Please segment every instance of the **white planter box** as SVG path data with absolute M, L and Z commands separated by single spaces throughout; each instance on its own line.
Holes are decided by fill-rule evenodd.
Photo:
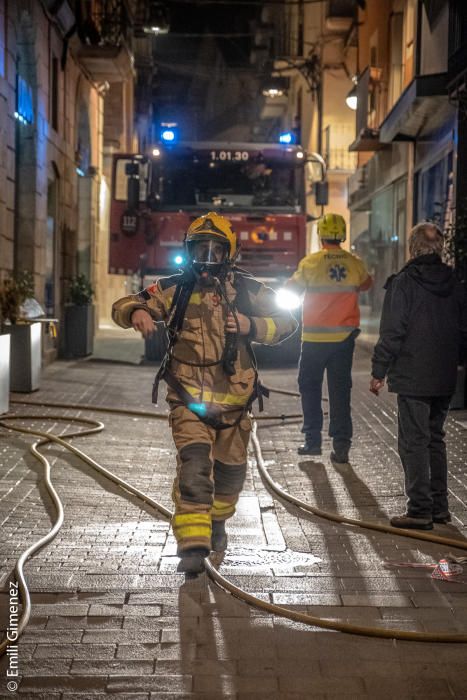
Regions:
M 8 334 L 0 334 L 0 414 L 8 413 L 9 408 L 10 376 L 10 335 Z
M 39 322 L 24 324 L 16 324 L 9 327 L 8 331 L 11 337 L 10 390 L 12 391 L 28 393 L 39 389 L 41 372 L 41 342 L 42 324 Z

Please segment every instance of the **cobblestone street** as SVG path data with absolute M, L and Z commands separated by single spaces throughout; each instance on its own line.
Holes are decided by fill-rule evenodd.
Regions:
M 32 616 L 19 644 L 20 687 L 16 693 L 7 692 L 6 656 L 0 662 L 0 698 L 42 698 L 50 700 L 98 697 L 159 700 L 173 698 L 282 700 L 336 698 L 467 698 L 467 645 L 404 642 L 353 636 L 298 624 L 251 608 L 218 588 L 205 574 L 191 580 L 176 572 L 175 541 L 166 519 L 57 446 L 45 448 L 53 464 L 52 479 L 66 510 L 63 526 L 55 539 L 24 566 L 32 601 Z M 430 569 L 389 567 L 385 562 L 434 563 L 448 553 L 443 546 L 333 523 L 307 514 L 274 498 L 258 475 L 252 453 L 246 484 L 236 516 L 228 525 L 229 548 L 219 570 L 236 585 L 266 600 L 326 618 L 374 626 L 437 632 L 467 632 L 467 584 L 433 580 Z M 386 392 L 377 399 L 368 392 L 369 355 L 360 348 L 355 363 L 353 399 L 355 439 L 350 465 L 333 466 L 329 460 L 330 442 L 325 440 L 322 458 L 298 458 L 296 450 L 302 439 L 299 422 L 272 421 L 259 425 L 259 436 L 269 472 L 285 489 L 319 507 L 351 517 L 387 523 L 388 516 L 404 510 L 402 474 L 396 450 L 395 401 Z M 114 415 L 13 404 L 12 413 L 82 415 L 105 421 L 105 432 L 72 442 L 169 509 L 175 459 L 167 423 Z M 31 438 L 0 430 L 1 628 L 6 629 L 8 618 L 8 581 L 20 553 L 49 530 L 54 508 L 41 482 L 42 468 L 26 449 Z M 151 410 L 150 398 L 154 367 L 91 360 L 76 362 L 56 362 L 45 369 L 40 390 L 26 399 Z M 436 525 L 433 533 L 454 537 L 467 536 L 467 432 L 458 414 L 452 412 L 448 424 L 452 525 Z M 296 368 L 277 371 L 268 368 L 262 372 L 264 384 L 296 390 Z M 266 409 L 273 414 L 298 413 L 300 403 L 294 398 L 273 394 Z M 56 432 L 71 430 L 71 423 L 38 419 L 33 425 Z

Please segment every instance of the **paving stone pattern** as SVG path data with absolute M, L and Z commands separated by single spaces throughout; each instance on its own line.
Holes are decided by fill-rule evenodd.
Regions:
M 291 700 L 301 698 L 467 698 L 467 645 L 414 643 L 352 636 L 295 623 L 253 609 L 216 587 L 205 575 L 191 580 L 176 572 L 175 542 L 166 519 L 59 447 L 48 446 L 53 481 L 64 504 L 65 521 L 56 538 L 24 566 L 32 600 L 32 618 L 19 644 L 20 684 L 16 694 L 6 690 L 6 659 L 0 660 L 0 698 L 41 698 L 70 700 L 88 698 L 170 699 L 174 698 Z M 437 545 L 336 524 L 301 512 L 273 497 L 257 473 L 252 455 L 246 483 L 236 518 L 229 524 L 229 547 L 220 570 L 236 584 L 266 600 L 329 619 L 381 627 L 467 633 L 467 585 L 435 581 L 425 569 L 388 567 L 384 562 L 431 563 L 448 553 Z M 351 466 L 332 466 L 329 460 L 330 443 L 325 439 L 323 458 L 299 458 L 295 452 L 302 439 L 299 422 L 277 420 L 259 425 L 259 436 L 271 476 L 291 492 L 323 509 L 381 522 L 404 509 L 402 476 L 396 449 L 395 402 L 387 393 L 377 399 L 367 391 L 369 356 L 361 350 L 355 364 L 353 398 L 355 437 Z M 72 441 L 105 466 L 170 508 L 175 456 L 166 422 L 69 410 L 13 405 L 13 412 L 39 415 L 33 425 L 56 432 L 72 430 L 71 416 L 87 415 L 105 421 L 105 432 Z M 0 430 L 0 624 L 4 630 L 8 621 L 8 579 L 21 552 L 49 530 L 54 507 L 42 483 L 42 468 L 26 450 L 30 438 Z M 44 371 L 41 389 L 29 398 L 151 410 L 150 396 L 154 367 L 84 361 L 55 363 Z M 436 526 L 437 533 L 461 537 L 467 534 L 466 478 L 467 432 L 452 414 L 448 423 L 450 500 L 454 518 L 451 526 Z M 264 370 L 265 383 L 295 391 L 296 369 Z M 297 413 L 300 403 L 292 397 L 274 396 L 267 407 L 270 414 Z M 63 421 L 43 419 L 44 415 L 69 417 Z

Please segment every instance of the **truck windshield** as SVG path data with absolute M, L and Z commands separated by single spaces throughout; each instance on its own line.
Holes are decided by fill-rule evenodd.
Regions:
M 218 150 L 211 151 L 165 152 L 160 160 L 153 161 L 150 202 L 155 208 L 162 209 L 197 208 L 205 209 L 214 207 L 218 210 L 272 210 L 298 213 L 302 210 L 303 174 L 303 166 L 293 161 L 294 154 L 285 158 L 281 152 L 278 158 L 266 157 L 259 152 Z

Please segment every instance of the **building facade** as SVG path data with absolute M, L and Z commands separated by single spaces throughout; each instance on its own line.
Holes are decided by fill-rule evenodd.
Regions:
M 105 191 L 111 174 L 106 170 L 106 157 L 109 150 L 133 145 L 133 65 L 130 47 L 125 42 L 124 30 L 131 26 L 129 19 L 121 16 L 118 2 L 71 3 L 67 0 L 0 0 L 0 124 L 2 156 L 0 162 L 0 274 L 3 278 L 23 270 L 33 272 L 36 297 L 49 317 L 59 318 L 59 332 L 56 340 L 44 333 L 43 348 L 45 362 L 55 359 L 60 350 L 68 281 L 77 274 L 84 274 L 96 290 L 96 307 L 103 303 L 99 272 L 106 250 L 99 244 L 106 235 Z
M 369 328 L 373 330 L 380 313 L 384 293 L 383 286 L 388 276 L 398 270 L 407 259 L 407 239 L 409 231 L 416 221 L 433 220 L 445 229 L 451 225 L 456 196 L 455 183 L 457 128 L 457 108 L 448 97 L 448 42 L 450 3 L 416 0 L 368 0 L 365 10 L 359 9 L 356 136 L 349 150 L 358 154 L 358 168 L 349 181 L 349 202 L 352 246 L 366 261 L 375 279 L 375 286 L 369 300 Z
M 327 164 L 328 204 L 321 208 L 316 202 L 316 182 L 308 193 L 307 209 L 311 219 L 326 211 L 340 212 L 349 223 L 351 248 L 364 259 L 375 280 L 374 289 L 362 296 L 363 328 L 373 336 L 377 333 L 386 279 L 403 265 L 408 257 L 408 233 L 416 221 L 433 220 L 447 232 L 453 257 L 467 269 L 467 218 L 464 204 L 467 200 L 467 11 L 464 0 L 328 0 L 327 2 L 297 3 L 263 9 L 264 21 L 275 26 L 272 75 L 288 82 L 266 99 L 261 116 L 273 129 L 293 130 L 303 147 L 322 156 Z M 311 234 L 310 247 L 314 248 L 316 241 Z
M 349 225 L 349 214 L 347 204 L 347 183 L 349 175 L 356 169 L 357 157 L 353 152 L 349 152 L 349 146 L 354 138 L 354 112 L 347 106 L 346 99 L 353 86 L 352 79 L 356 72 L 357 50 L 357 7 L 354 0 L 338 0 L 340 2 L 292 3 L 283 9 L 281 22 L 277 16 L 279 10 L 273 8 L 266 11 L 270 16 L 274 15 L 274 24 L 282 29 L 276 40 L 273 76 L 287 80 L 287 94 L 267 96 L 262 115 L 263 119 L 274 119 L 283 131 L 293 131 L 299 143 L 310 153 L 316 153 L 324 159 L 327 172 L 326 180 L 328 189 L 327 204 L 322 205 L 323 198 L 318 194 L 315 179 L 320 179 L 319 169 L 310 171 L 307 199 L 307 210 L 312 221 L 327 211 L 342 214 Z M 309 248 L 314 249 L 318 243 L 311 223 Z

